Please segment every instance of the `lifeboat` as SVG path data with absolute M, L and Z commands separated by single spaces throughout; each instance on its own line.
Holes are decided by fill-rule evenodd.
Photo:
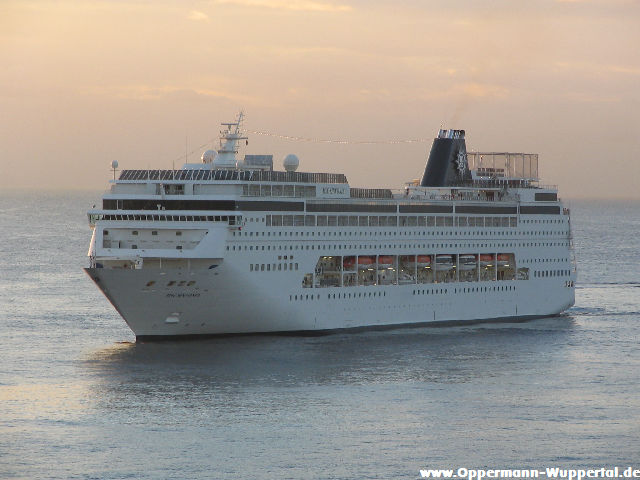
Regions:
M 417 264 L 418 268 L 423 268 L 430 267 L 431 265 L 431 256 L 429 255 L 417 255 Z
M 407 266 L 413 268 L 415 265 L 415 256 L 413 255 L 402 255 L 404 256 L 399 256 L 399 263 L 402 265 Z
M 353 270 L 355 266 L 356 262 L 356 260 L 354 256 L 350 256 L 348 257 L 344 257 L 343 264 L 343 269 L 346 270 Z
M 358 259 L 358 268 L 362 270 L 365 270 L 370 268 L 375 262 L 374 258 L 373 258 L 369 256 L 359 256 Z
M 459 265 L 462 270 L 472 270 L 476 268 L 477 264 L 477 256 L 472 254 L 463 254 L 459 256 Z
M 488 266 L 492 265 L 494 260 L 494 255 L 492 254 L 480 254 L 480 265 L 485 267 Z
M 453 256 L 451 255 L 436 255 L 436 265 L 438 270 L 449 270 L 453 268 Z
M 378 257 L 378 268 L 388 268 L 393 266 L 394 262 L 393 256 L 383 255 L 382 255 Z

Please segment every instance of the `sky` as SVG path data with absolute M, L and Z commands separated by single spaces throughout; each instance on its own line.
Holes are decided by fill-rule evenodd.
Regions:
M 285 154 L 294 153 L 300 157 L 300 171 L 345 172 L 352 186 L 397 188 L 422 175 L 432 140 L 440 128 L 465 128 L 468 150 L 539 153 L 541 183 L 559 185 L 562 198 L 640 198 L 640 0 L 210 0 L 0 1 L 0 188 L 106 189 L 112 160 L 117 160 L 121 168 L 170 168 L 199 160 L 202 151 L 215 145 L 221 122 L 232 121 L 242 109 L 249 141 L 240 154 L 273 154 L 278 169 Z M 276 135 L 351 142 L 346 144 L 286 140 Z M 390 141 L 411 139 L 420 141 L 397 144 Z

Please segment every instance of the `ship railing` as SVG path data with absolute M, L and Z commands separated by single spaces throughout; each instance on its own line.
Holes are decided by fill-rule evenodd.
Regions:
M 450 189 L 443 189 L 437 192 L 430 191 L 424 193 L 417 190 L 408 188 L 393 190 L 395 199 L 423 200 L 436 201 L 454 201 L 458 200 L 465 201 L 476 201 L 496 203 L 497 202 L 512 202 L 520 200 L 520 195 L 515 193 L 508 193 L 501 191 L 491 192 L 493 195 L 478 191 L 458 191 Z
M 352 187 L 350 189 L 350 198 L 356 198 L 379 199 L 393 199 L 393 193 L 391 189 L 360 188 Z
M 243 184 L 241 196 L 246 197 L 274 197 L 297 198 L 312 198 L 316 197 L 316 185 L 301 185 L 287 184 L 283 185 L 259 184 Z
M 118 179 L 121 182 L 162 181 L 246 181 L 250 182 L 257 181 L 303 183 L 346 184 L 347 180 L 345 174 L 305 172 L 294 172 L 261 170 L 215 169 L 217 170 L 201 169 L 159 170 L 122 170 Z
M 504 152 L 483 152 L 467 151 L 467 159 L 470 170 L 476 170 L 494 174 L 498 176 L 505 177 L 529 179 L 538 179 L 538 154 L 526 153 Z

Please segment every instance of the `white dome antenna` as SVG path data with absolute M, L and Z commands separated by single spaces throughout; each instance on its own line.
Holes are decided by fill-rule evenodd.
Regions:
M 283 165 L 284 169 L 288 172 L 295 172 L 297 169 L 299 165 L 299 158 L 294 154 L 288 154 L 284 159 L 283 161 Z
M 216 154 L 215 150 L 214 150 L 208 149 L 210 150 L 207 150 L 202 154 L 201 159 L 203 164 L 212 164 L 215 160 Z

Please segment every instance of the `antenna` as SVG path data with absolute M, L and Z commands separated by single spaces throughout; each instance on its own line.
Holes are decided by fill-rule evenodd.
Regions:
M 115 183 L 115 176 L 118 166 L 118 162 L 117 160 L 113 160 L 111 163 L 111 167 L 113 172 L 113 179 Z

